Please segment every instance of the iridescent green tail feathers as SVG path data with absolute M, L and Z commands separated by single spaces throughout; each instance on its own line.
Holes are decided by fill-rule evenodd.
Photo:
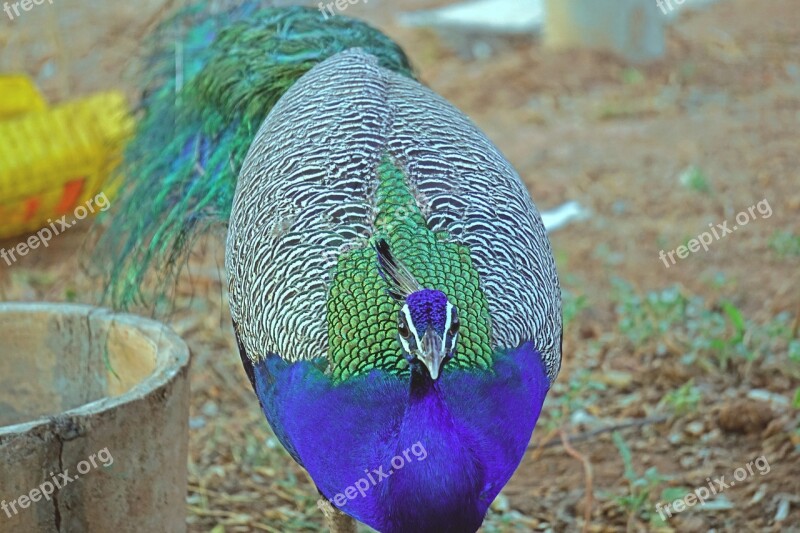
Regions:
M 114 218 L 97 247 L 97 254 L 110 272 L 106 295 L 117 308 L 148 303 L 151 292 L 142 289 L 151 267 L 158 267 L 157 289 L 164 288 L 176 275 L 195 236 L 214 225 L 228 222 L 239 169 L 263 119 L 292 84 L 315 65 L 346 49 L 360 48 L 377 57 L 381 66 L 413 78 L 412 70 L 402 49 L 383 34 L 363 22 L 342 16 L 324 18 L 318 10 L 307 8 L 257 8 L 257 2 L 246 2 L 236 8 L 216 14 L 207 13 L 205 4 L 186 8 L 160 26 L 150 39 L 150 54 L 142 78 L 142 99 L 138 127 L 120 170 L 124 185 L 121 196 L 112 207 Z

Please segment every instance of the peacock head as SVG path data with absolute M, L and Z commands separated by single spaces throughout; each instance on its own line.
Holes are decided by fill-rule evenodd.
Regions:
M 403 352 L 413 371 L 426 369 L 431 379 L 435 380 L 439 377 L 443 364 L 454 357 L 460 325 L 457 308 L 442 291 L 422 287 L 405 265 L 394 258 L 387 242 L 381 238 L 376 245 L 379 272 L 387 283 L 390 295 L 403 304 L 398 314 L 397 333 Z
M 456 308 L 440 290 L 420 289 L 408 295 L 399 313 L 398 324 L 398 336 L 406 357 L 412 365 L 417 361 L 423 364 L 433 380 L 438 378 L 443 364 L 453 357 L 460 325 Z

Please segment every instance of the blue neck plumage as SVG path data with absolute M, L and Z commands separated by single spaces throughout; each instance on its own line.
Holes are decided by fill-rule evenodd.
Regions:
M 384 533 L 427 532 L 466 533 L 476 531 L 490 503 L 513 474 L 525 452 L 549 386 L 540 354 L 530 342 L 496 355 L 491 370 L 448 368 L 434 382 L 425 371 L 411 371 L 411 379 L 379 370 L 335 383 L 315 361 L 290 362 L 270 356 L 254 368 L 254 383 L 263 408 L 279 440 L 306 469 L 323 495 L 355 518 Z M 409 448 L 416 446 L 426 454 L 410 455 Z M 386 476 L 371 475 L 379 468 L 385 469 Z M 361 483 L 363 491 L 353 489 Z
M 387 531 L 444 532 L 457 532 L 474 531 L 480 526 L 484 514 L 481 510 L 488 502 L 477 502 L 485 484 L 485 471 L 474 451 L 475 447 L 469 429 L 456 421 L 442 395 L 438 382 L 431 379 L 426 369 L 412 369 L 409 399 L 401 424 L 398 439 L 398 443 L 420 442 L 427 451 L 426 461 L 414 462 L 396 473 L 387 481 L 387 504 L 391 520 Z M 433 508 L 423 500 L 437 502 Z

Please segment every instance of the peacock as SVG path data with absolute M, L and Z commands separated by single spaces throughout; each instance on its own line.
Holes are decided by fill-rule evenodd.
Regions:
M 244 369 L 270 426 L 289 454 L 307 471 L 321 495 L 321 504 L 333 530 L 346 531 L 355 519 L 385 533 L 477 531 L 489 507 L 522 460 L 546 396 L 560 369 L 562 324 L 560 290 L 552 251 L 538 212 L 517 173 L 496 148 L 465 115 L 418 81 L 403 50 L 378 30 L 358 20 L 302 7 L 263 7 L 249 2 L 216 13 L 201 4 L 182 11 L 155 31 L 146 64 L 138 126 L 121 171 L 127 183 L 98 249 L 112 259 L 108 294 L 120 307 L 143 301 L 156 264 L 159 284 L 173 280 L 196 236 L 218 224 L 227 228 L 225 263 L 233 328 Z

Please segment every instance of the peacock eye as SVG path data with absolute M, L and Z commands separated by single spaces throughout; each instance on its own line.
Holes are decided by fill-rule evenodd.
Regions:
M 460 322 L 457 316 L 455 316 L 450 326 L 449 331 L 450 334 L 453 335 L 457 334 L 460 328 Z
M 411 334 L 411 333 L 405 321 L 401 319 L 398 324 L 398 331 L 401 337 L 405 338 L 409 338 Z

